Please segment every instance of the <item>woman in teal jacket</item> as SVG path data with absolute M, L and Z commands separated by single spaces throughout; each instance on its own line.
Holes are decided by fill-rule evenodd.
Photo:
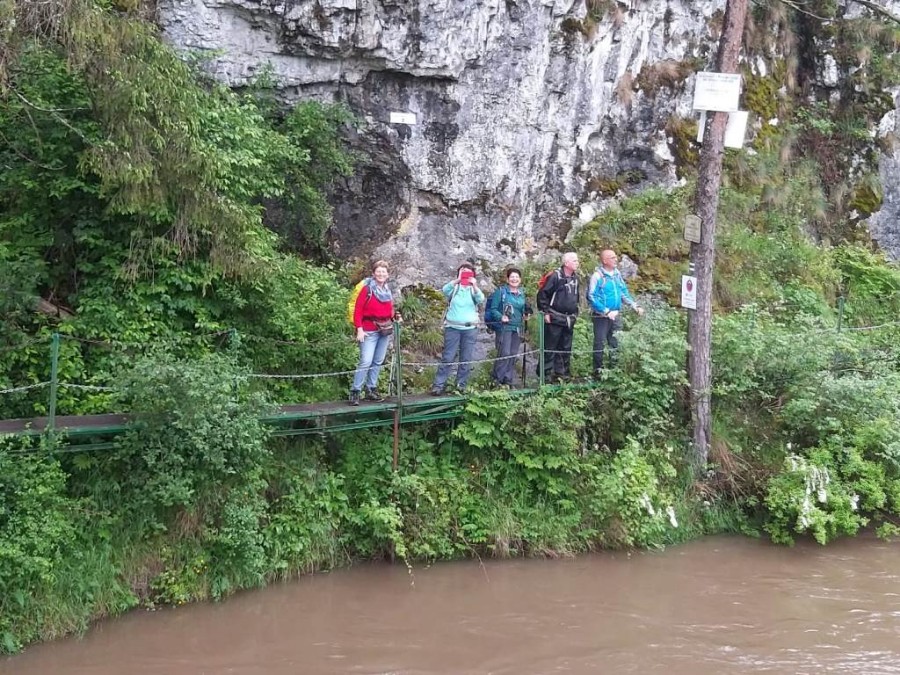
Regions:
M 506 271 L 507 282 L 493 293 L 485 310 L 485 322 L 495 331 L 495 345 L 498 359 L 494 363 L 492 371 L 492 380 L 495 385 L 513 385 L 515 375 L 515 358 L 518 353 L 524 329 L 524 322 L 533 312 L 521 287 L 521 273 L 519 269 L 511 268 Z

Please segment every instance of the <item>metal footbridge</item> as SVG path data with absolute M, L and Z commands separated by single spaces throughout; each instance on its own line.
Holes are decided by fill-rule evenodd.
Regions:
M 404 363 L 399 345 L 400 337 L 399 325 L 395 325 L 393 356 L 390 365 L 390 396 L 383 401 L 362 401 L 360 406 L 349 406 L 346 400 L 295 404 L 282 404 L 260 419 L 276 437 L 319 435 L 378 427 L 393 427 L 395 466 L 401 426 L 454 418 L 461 415 L 468 397 L 460 394 L 449 394 L 438 396 L 418 394 L 410 395 L 403 390 L 402 368 L 409 367 L 435 366 L 439 363 Z M 0 420 L 0 435 L 32 436 L 53 435 L 63 452 L 82 452 L 114 448 L 116 437 L 129 429 L 137 416 L 126 413 L 79 415 L 57 415 L 58 390 L 68 387 L 88 390 L 113 391 L 112 387 L 68 383 L 59 379 L 59 348 L 61 336 L 57 333 L 50 337 L 50 380 L 0 390 L 0 394 L 38 393 L 43 389 L 48 390 L 46 416 Z M 532 378 L 534 386 L 507 390 L 506 394 L 516 396 L 533 394 L 541 388 L 559 389 L 586 385 L 545 385 L 542 374 Z M 260 374 L 250 377 L 299 379 L 330 376 L 346 376 L 354 371 L 342 371 L 334 373 L 315 373 L 294 375 Z M 542 343 L 538 349 L 523 352 L 515 357 L 532 355 L 542 365 L 544 356 Z M 528 382 L 524 357 L 522 367 L 523 382 Z M 470 363 L 489 363 L 498 359 L 484 358 Z M 233 337 L 234 331 L 223 331 L 218 334 Z

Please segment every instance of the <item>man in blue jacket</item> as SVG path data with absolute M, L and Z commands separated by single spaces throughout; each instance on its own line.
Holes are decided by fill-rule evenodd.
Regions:
M 590 279 L 587 292 L 587 298 L 591 307 L 594 332 L 593 349 L 593 367 L 596 374 L 603 368 L 604 344 L 608 343 L 612 352 L 619 346 L 614 332 L 621 325 L 620 314 L 624 302 L 642 316 L 644 311 L 633 299 L 617 266 L 617 257 L 614 251 L 608 249 L 601 252 L 601 265 L 597 267 Z

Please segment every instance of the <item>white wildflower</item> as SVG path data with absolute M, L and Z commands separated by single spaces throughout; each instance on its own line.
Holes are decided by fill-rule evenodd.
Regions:
M 678 528 L 678 521 L 677 521 L 674 508 L 671 505 L 667 507 L 666 512 L 669 518 L 669 522 L 673 528 Z

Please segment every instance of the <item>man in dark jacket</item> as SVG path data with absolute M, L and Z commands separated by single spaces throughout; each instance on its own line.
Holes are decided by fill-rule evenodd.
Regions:
M 570 363 L 574 326 L 579 310 L 579 281 L 576 273 L 579 265 L 577 254 L 571 251 L 563 255 L 561 268 L 555 271 L 548 277 L 537 295 L 537 308 L 544 313 L 544 356 L 543 363 L 545 382 L 556 382 L 560 377 L 570 377 Z

